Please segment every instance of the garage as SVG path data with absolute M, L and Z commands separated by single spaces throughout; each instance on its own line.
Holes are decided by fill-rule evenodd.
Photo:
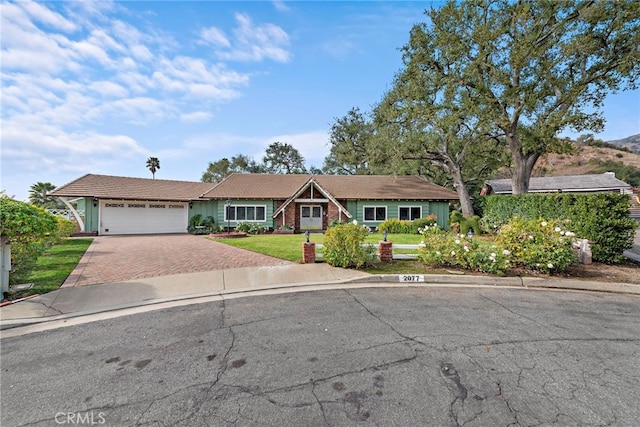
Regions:
M 148 201 L 136 200 L 132 201 L 112 200 L 100 200 L 100 235 L 145 234 L 176 233 L 185 233 L 187 229 L 188 215 L 188 203 L 184 202 Z

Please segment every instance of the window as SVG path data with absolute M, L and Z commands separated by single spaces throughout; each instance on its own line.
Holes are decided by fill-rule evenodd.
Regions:
M 387 206 L 379 206 L 377 207 L 364 207 L 364 221 L 385 221 L 387 216 Z
M 411 207 L 399 207 L 399 216 L 398 216 L 400 220 L 408 220 L 412 221 L 418 219 L 422 217 L 422 208 L 419 206 L 413 206 Z
M 236 206 L 226 207 L 225 205 L 225 210 L 224 221 L 266 221 L 266 206 Z

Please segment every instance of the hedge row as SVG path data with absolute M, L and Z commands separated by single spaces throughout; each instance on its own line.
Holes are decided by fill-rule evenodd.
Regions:
M 483 208 L 484 215 L 481 222 L 482 228 L 486 231 L 495 231 L 508 222 L 511 218 L 516 216 L 528 219 L 566 220 L 566 226 L 580 238 L 591 240 L 593 260 L 608 263 L 619 262 L 623 259 L 622 252 L 632 247 L 634 236 L 638 223 L 629 217 L 630 195 L 609 193 L 587 194 L 562 193 L 558 194 L 530 194 L 505 196 L 495 195 L 484 197 Z

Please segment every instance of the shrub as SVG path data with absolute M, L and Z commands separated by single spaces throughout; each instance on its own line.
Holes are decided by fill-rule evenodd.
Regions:
M 3 195 L 0 199 L 0 236 L 10 241 L 11 247 L 12 273 L 10 277 L 14 277 L 29 268 L 41 252 L 56 241 L 58 230 L 58 219 L 43 208 L 15 200 Z
M 267 230 L 264 226 L 258 223 L 248 222 L 238 222 L 235 227 L 236 231 L 243 232 L 254 235 L 263 233 Z
M 534 220 L 515 217 L 500 229 L 497 240 L 498 245 L 510 252 L 515 263 L 520 266 L 549 274 L 553 272 L 564 272 L 572 264 L 576 262 L 576 254 L 572 247 L 574 233 L 564 229 L 563 224 L 559 221 Z
M 630 196 L 625 194 L 604 193 L 590 194 L 561 193 L 563 194 L 530 194 L 506 196 L 486 196 L 484 215 L 480 225 L 486 230 L 496 231 L 513 217 L 517 216 L 528 219 L 568 220 L 567 224 L 578 237 L 588 239 L 592 244 L 593 261 L 609 263 L 621 261 L 623 251 L 632 247 L 634 234 L 638 223 L 629 216 Z
M 374 260 L 376 249 L 371 245 L 362 246 L 368 234 L 368 228 L 360 226 L 354 221 L 353 223 L 334 225 L 326 230 L 324 240 L 324 250 L 323 255 L 325 260 L 330 264 L 337 267 L 347 268 L 351 267 L 360 268 L 372 264 Z
M 422 239 L 418 253 L 419 259 L 427 265 L 445 267 L 454 267 L 495 274 L 504 274 L 510 266 L 510 254 L 495 245 L 467 237 L 461 234 L 447 233 L 435 224 L 421 229 Z
M 49 236 L 50 244 L 56 244 L 69 237 L 75 232 L 76 227 L 76 223 L 65 218 L 60 217 L 56 215 L 57 224 L 56 231 Z
M 387 233 L 398 234 L 410 234 L 414 232 L 411 221 L 392 218 L 393 219 L 388 219 L 380 224 L 378 228 L 380 232 L 386 231 Z
M 476 235 L 481 234 L 481 231 L 479 223 L 480 219 L 478 216 L 474 216 L 467 218 L 463 217 L 462 213 L 458 211 L 452 211 L 449 220 L 449 224 L 452 226 L 457 224 L 457 228 L 461 234 L 467 235 L 471 228 Z
M 216 225 L 214 217 L 210 216 L 204 217 L 200 214 L 195 214 L 190 218 L 187 230 L 189 233 L 198 235 L 211 233 L 221 231 L 221 227 Z
M 431 214 L 426 217 L 417 219 L 412 221 L 395 219 L 396 218 L 389 219 L 381 223 L 379 227 L 380 232 L 386 231 L 393 234 L 419 234 L 420 229 L 437 223 L 437 215 Z

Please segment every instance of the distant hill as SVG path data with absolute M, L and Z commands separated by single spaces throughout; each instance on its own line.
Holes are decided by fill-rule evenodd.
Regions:
M 623 139 L 610 141 L 607 141 L 607 143 L 617 146 L 626 148 L 636 153 L 640 153 L 640 134 L 636 134 Z

